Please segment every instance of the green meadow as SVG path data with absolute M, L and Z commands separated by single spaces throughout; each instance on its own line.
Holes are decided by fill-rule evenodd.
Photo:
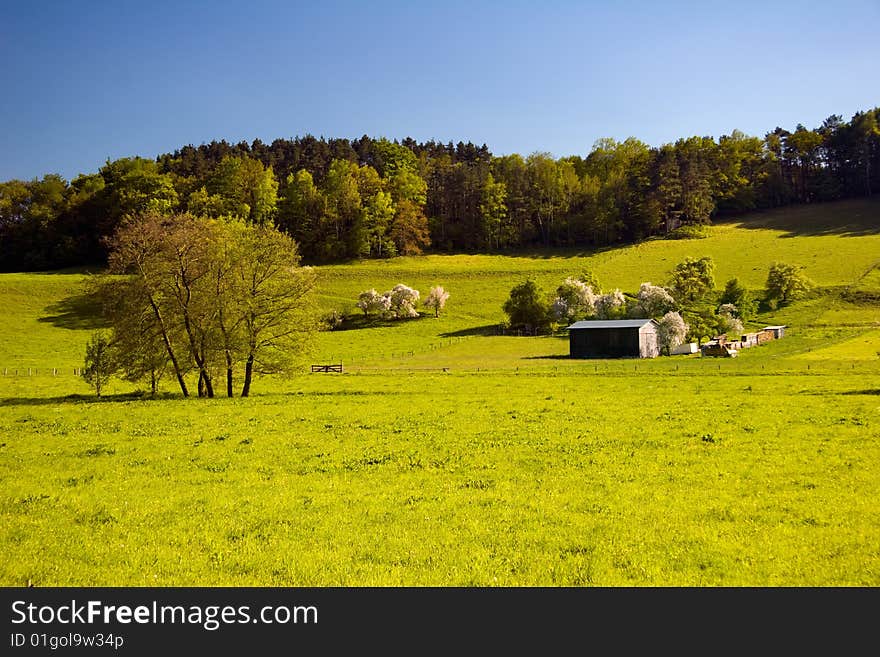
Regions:
M 290 376 L 258 378 L 251 399 L 182 399 L 169 380 L 155 400 L 133 385 L 115 380 L 100 401 L 74 373 L 98 319 L 81 297 L 86 272 L 0 274 L 0 544 L 2 585 L 561 586 L 878 586 L 880 578 L 880 202 L 851 201 L 750 215 L 714 225 L 703 240 L 656 240 L 605 251 L 411 257 L 318 267 L 321 310 L 353 314 L 357 293 L 404 283 L 426 292 L 441 284 L 452 294 L 443 314 L 396 322 L 351 321 L 349 329 L 320 332 L 304 363 L 344 362 L 345 374 L 310 374 L 306 366 Z M 512 286 L 531 275 L 549 293 L 566 277 L 591 270 L 605 287 L 634 292 L 643 281 L 661 284 L 685 256 L 714 258 L 718 287 L 735 275 L 757 292 L 774 260 L 803 265 L 817 287 L 810 298 L 760 315 L 751 325 L 787 324 L 787 337 L 726 360 L 686 356 L 649 360 L 571 361 L 566 338 L 500 335 L 501 305 Z

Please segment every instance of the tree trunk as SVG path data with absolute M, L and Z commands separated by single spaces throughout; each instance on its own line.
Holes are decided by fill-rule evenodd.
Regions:
M 152 293 L 149 293 L 149 301 L 160 328 L 164 345 L 171 361 L 175 374 L 184 397 L 188 397 L 189 393 L 176 356 L 174 352 L 160 311 L 156 303 L 153 298 Z
M 210 398 L 214 397 L 213 385 L 207 367 L 206 361 L 202 356 L 198 348 L 191 324 L 188 312 L 184 310 L 183 315 L 185 331 L 189 339 L 191 354 L 200 372 L 199 385 L 199 396 L 206 396 Z
M 242 387 L 241 397 L 248 397 L 252 378 L 254 358 L 252 354 L 249 354 L 245 364 L 245 370 L 243 388 Z
M 233 365 L 231 356 L 228 351 L 226 355 L 227 361 L 227 370 L 226 374 L 227 392 L 227 397 L 233 397 Z
M 202 374 L 204 376 L 206 397 L 212 398 L 215 396 L 212 381 L 210 377 L 207 373 L 205 370 Z

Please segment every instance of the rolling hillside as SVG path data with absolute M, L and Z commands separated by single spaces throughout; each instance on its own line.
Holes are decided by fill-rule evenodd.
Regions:
M 673 266 L 688 256 L 710 256 L 716 261 L 716 284 L 720 287 L 734 275 L 754 290 L 762 289 L 770 264 L 777 260 L 806 266 L 806 274 L 820 286 L 825 296 L 758 318 L 757 322 L 795 324 L 794 337 L 813 326 L 823 328 L 821 340 L 848 340 L 880 323 L 880 306 L 871 294 L 880 292 L 880 199 L 791 208 L 732 219 L 712 226 L 708 238 L 691 240 L 657 240 L 591 253 L 551 251 L 517 255 L 433 255 L 319 267 L 319 300 L 324 312 L 357 313 L 354 303 L 360 291 L 374 287 L 381 292 L 402 281 L 426 294 L 431 285 L 442 284 L 451 294 L 447 309 L 438 320 L 433 317 L 364 329 L 323 332 L 318 338 L 313 357 L 321 361 L 343 361 L 353 365 L 398 366 L 420 353 L 421 365 L 448 366 L 459 357 L 453 352 L 437 350 L 453 346 L 473 366 L 485 367 L 536 364 L 530 357 L 565 354 L 567 347 L 562 342 L 544 343 L 487 338 L 504 318 L 501 306 L 511 287 L 527 277 L 533 277 L 549 294 L 565 277 L 589 270 L 597 275 L 603 287 L 634 292 L 641 282 L 665 283 Z M 85 275 L 79 272 L 0 274 L 0 300 L 4 309 L 0 337 L 0 368 L 71 368 L 79 365 L 89 331 L 96 327 L 92 311 L 78 298 Z M 876 357 L 870 341 L 867 349 L 846 349 L 828 353 L 860 358 Z

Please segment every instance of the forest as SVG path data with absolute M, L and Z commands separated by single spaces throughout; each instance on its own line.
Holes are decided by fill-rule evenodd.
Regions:
M 321 263 L 424 253 L 505 252 L 538 247 L 600 247 L 665 235 L 672 237 L 721 217 L 742 212 L 871 195 L 880 185 L 880 107 L 856 113 L 848 122 L 834 114 L 813 130 L 798 124 L 792 132 L 778 127 L 759 138 L 735 130 L 718 138 L 691 136 L 654 148 L 635 138 L 598 140 L 588 154 L 555 158 L 547 153 L 496 155 L 485 145 L 363 137 L 357 139 L 302 137 L 231 144 L 223 140 L 197 146 L 189 145 L 151 159 L 138 156 L 109 161 L 95 173 L 82 173 L 69 182 L 56 173 L 28 181 L 12 180 L 0 183 L 0 270 L 45 270 L 107 262 L 109 241 L 126 218 L 148 212 L 169 216 L 180 213 L 212 218 L 235 217 L 256 225 L 273 225 L 296 241 L 304 263 Z

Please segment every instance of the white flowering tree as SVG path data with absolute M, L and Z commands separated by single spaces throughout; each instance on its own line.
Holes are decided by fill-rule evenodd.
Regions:
M 598 319 L 613 319 L 622 315 L 626 307 L 626 299 L 618 288 L 613 291 L 599 296 L 595 300 L 595 313 Z
M 440 312 L 444 307 L 450 295 L 442 286 L 436 286 L 431 288 L 427 297 L 424 302 L 425 307 L 432 308 L 435 313 L 435 317 L 438 317 Z
M 411 318 L 418 317 L 419 313 L 416 309 L 420 296 L 419 291 L 402 284 L 397 284 L 386 294 L 390 302 L 388 310 L 394 318 Z
M 741 336 L 744 331 L 744 326 L 742 322 L 738 317 L 737 309 L 735 305 L 730 303 L 726 303 L 719 306 L 717 315 L 718 319 L 717 327 L 719 334 L 726 334 L 729 336 Z
M 366 316 L 373 312 L 381 314 L 387 312 L 390 307 L 390 298 L 385 295 L 379 294 L 374 288 L 360 293 L 356 306 L 362 310 Z
M 551 305 L 551 311 L 555 320 L 561 322 L 565 321 L 569 322 L 595 315 L 595 308 L 596 296 L 591 286 L 583 281 L 569 276 L 557 289 L 557 295 Z
M 661 317 L 666 313 L 675 308 L 675 300 L 667 290 L 663 287 L 654 285 L 648 281 L 640 285 L 640 289 L 637 296 L 638 302 L 638 307 L 644 317 L 653 318 Z
M 688 326 L 678 312 L 669 311 L 659 320 L 658 335 L 658 342 L 663 353 L 669 355 L 672 350 L 683 343 L 688 331 Z

